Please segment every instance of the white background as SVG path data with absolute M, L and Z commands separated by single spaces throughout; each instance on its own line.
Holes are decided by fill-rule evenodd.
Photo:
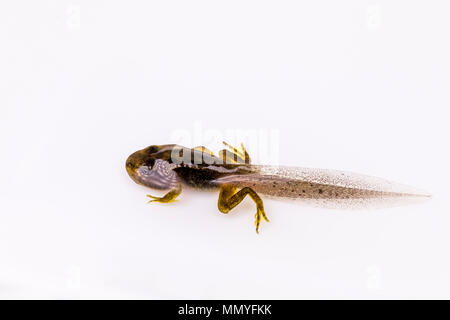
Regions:
M 449 132 L 450 59 L 448 1 L 137 1 L 10 1 L 0 4 L 0 298 L 359 298 L 450 298 Z M 260 236 L 255 234 L 253 224 L 254 205 L 249 199 L 227 216 L 217 210 L 217 194 L 187 191 L 174 204 L 147 204 L 145 194 L 152 191 L 131 182 L 123 166 L 129 154 L 148 145 L 174 143 L 173 138 L 180 129 L 193 133 L 197 123 L 204 130 L 274 130 L 279 133 L 277 157 L 280 164 L 347 170 L 383 177 L 432 192 L 433 200 L 417 205 L 370 211 L 347 211 L 319 209 L 267 199 L 264 204 L 271 223 L 262 223 Z

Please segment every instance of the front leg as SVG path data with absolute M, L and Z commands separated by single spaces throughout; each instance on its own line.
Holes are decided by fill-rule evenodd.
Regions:
M 218 206 L 219 210 L 223 213 L 227 213 L 235 207 L 244 199 L 246 195 L 249 195 L 256 205 L 257 209 L 255 216 L 255 220 L 256 232 L 259 233 L 259 227 L 261 218 L 264 218 L 268 223 L 269 221 L 265 213 L 262 199 L 259 196 L 254 190 L 248 187 L 243 188 L 236 193 L 236 187 L 229 185 L 221 185 L 220 192 L 218 202 Z
M 173 189 L 171 190 L 162 197 L 156 197 L 148 194 L 147 197 L 151 198 L 154 200 L 149 200 L 148 203 L 154 202 L 167 203 L 175 201 L 175 200 L 181 193 L 182 189 L 180 185 L 178 185 Z

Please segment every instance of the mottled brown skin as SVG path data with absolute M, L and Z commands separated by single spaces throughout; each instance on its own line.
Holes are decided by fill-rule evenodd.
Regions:
M 177 176 L 177 182 L 183 184 L 196 188 L 203 189 L 219 188 L 221 186 L 213 182 L 220 178 L 233 175 L 239 175 L 257 173 L 257 168 L 241 163 L 224 163 L 224 160 L 214 155 L 200 150 L 187 148 L 177 145 L 162 145 L 158 146 L 154 145 L 138 151 L 129 156 L 126 162 L 127 171 L 131 178 L 137 183 L 145 186 L 162 190 L 171 189 L 172 185 L 170 183 L 162 184 L 157 184 L 155 180 L 151 179 L 145 180 L 138 176 L 139 168 L 145 167 L 150 169 L 154 167 L 155 161 L 160 160 L 164 161 L 166 166 L 175 172 Z M 181 149 L 181 154 L 190 153 L 190 159 L 200 159 L 200 163 L 187 162 L 175 163 L 172 157 L 172 152 L 176 148 Z
M 192 149 L 176 145 L 154 145 L 138 151 L 129 156 L 126 162 L 126 168 L 129 175 L 136 183 L 155 189 L 170 191 L 162 197 L 147 196 L 153 199 L 149 202 L 172 202 L 181 193 L 182 185 L 185 185 L 201 189 L 220 189 L 218 207 L 221 212 L 227 213 L 236 206 L 248 195 L 252 198 L 258 208 L 255 217 L 256 230 L 258 233 L 261 217 L 267 221 L 262 200 L 253 189 L 244 186 L 239 192 L 233 183 L 217 183 L 220 179 L 229 176 L 239 176 L 257 173 L 257 167 L 249 165 L 250 159 L 242 145 L 241 149 L 232 147 L 225 143 L 230 150 L 226 149 L 220 151 L 218 157 L 204 147 L 199 147 Z M 191 159 L 188 161 L 181 161 L 173 156 L 174 149 L 179 157 Z

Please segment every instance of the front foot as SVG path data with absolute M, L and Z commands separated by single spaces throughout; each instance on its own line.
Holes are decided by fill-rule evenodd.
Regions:
M 146 203 L 157 202 L 164 203 L 168 203 L 176 201 L 176 198 L 180 195 L 181 191 L 181 187 L 177 187 L 176 189 L 172 190 L 167 193 L 162 197 L 157 197 L 147 194 L 147 198 L 148 197 L 154 200 L 150 200 Z

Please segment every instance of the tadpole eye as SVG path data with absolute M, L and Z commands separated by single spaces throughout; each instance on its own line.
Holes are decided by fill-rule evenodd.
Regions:
M 155 146 L 150 146 L 148 149 L 148 153 L 152 154 L 153 153 L 157 152 L 158 150 L 159 149 Z

